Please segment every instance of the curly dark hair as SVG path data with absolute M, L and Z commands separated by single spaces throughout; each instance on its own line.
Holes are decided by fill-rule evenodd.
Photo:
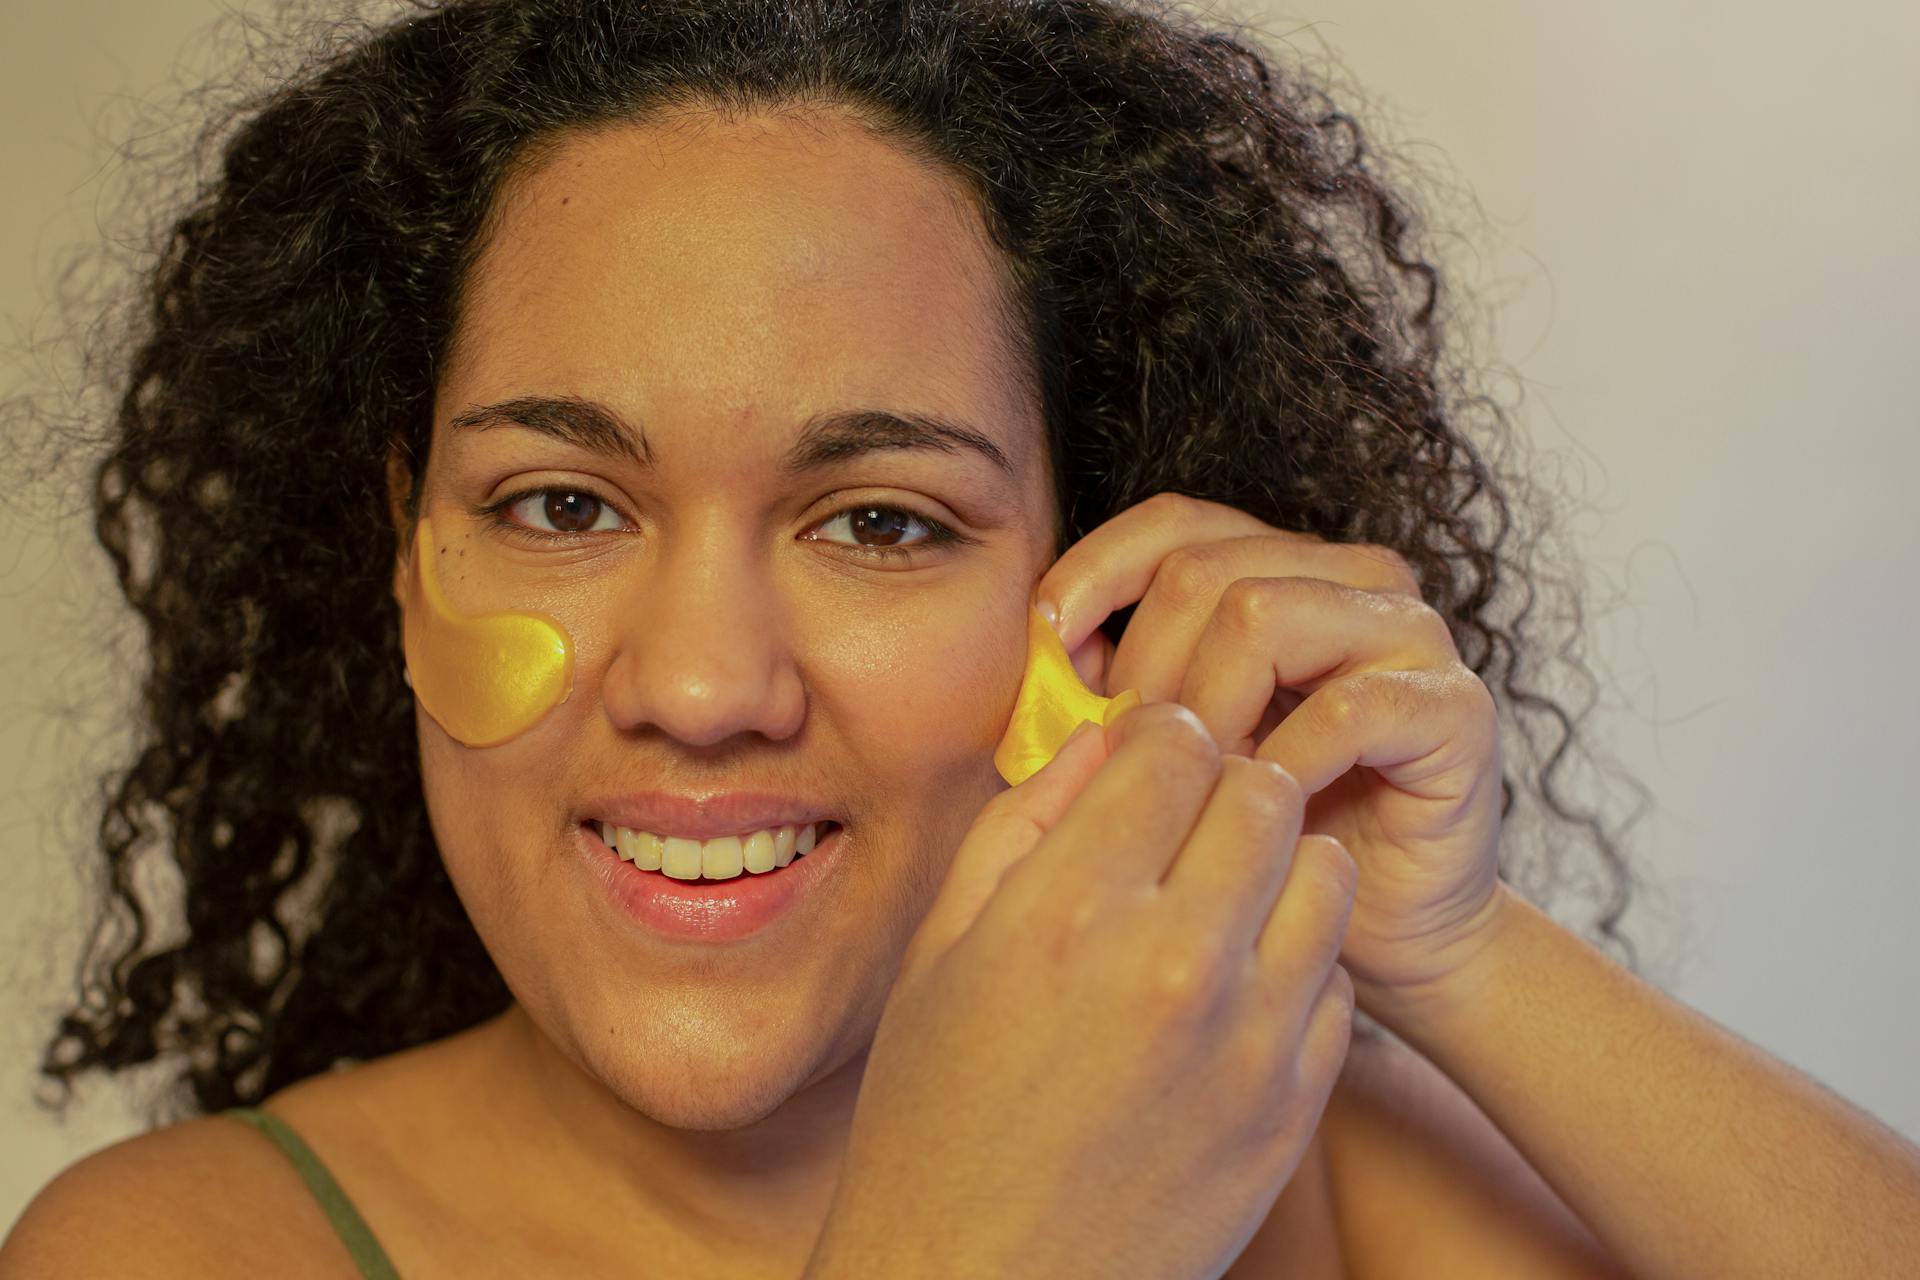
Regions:
M 670 109 L 835 105 L 966 183 L 1006 261 L 1019 344 L 1037 378 L 1058 485 L 1060 545 L 1162 490 L 1210 499 L 1333 541 L 1378 543 L 1399 551 L 1537 761 L 1537 790 L 1553 816 L 1582 830 L 1600 889 L 1591 937 L 1636 968 L 1635 948 L 1618 927 L 1639 878 L 1597 814 L 1573 807 L 1555 786 L 1579 722 L 1529 683 L 1548 653 L 1528 629 L 1541 582 L 1533 556 L 1552 519 L 1524 469 L 1496 470 L 1485 458 L 1511 434 L 1500 406 L 1470 386 L 1442 339 L 1440 272 L 1417 252 L 1418 216 L 1328 90 L 1236 30 L 1140 0 L 450 0 L 363 25 L 335 24 L 294 73 L 206 123 L 196 144 L 221 164 L 166 210 L 111 377 L 115 404 L 92 477 L 95 527 L 149 642 L 135 757 L 111 776 L 97 836 L 109 883 L 66 1011 L 39 1067 L 69 1101 L 75 1074 L 178 1057 L 163 1105 L 178 1117 L 252 1102 L 310 1074 L 448 1036 L 504 1010 L 511 997 L 442 868 L 422 796 L 411 694 L 403 683 L 384 464 L 390 441 L 424 460 L 437 374 L 447 363 L 468 271 L 490 230 L 503 179 L 572 131 Z M 1577 879 L 1576 844 L 1561 837 L 1526 847 L 1508 823 L 1501 874 L 1539 903 Z M 160 945 L 133 869 L 147 855 L 169 858 L 181 881 L 185 937 Z M 1530 722 L 1558 722 L 1550 754 L 1536 748 Z M 1564 660 L 1582 635 L 1577 598 Z M 1102 624 L 1117 642 L 1131 609 Z M 1512 548 L 1516 510 L 1534 520 Z M 1479 419 L 1486 455 L 1463 428 Z M 1517 796 L 1503 776 L 1503 818 Z

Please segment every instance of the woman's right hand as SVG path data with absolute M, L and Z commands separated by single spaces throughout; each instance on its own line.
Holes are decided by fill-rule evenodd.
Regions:
M 1358 879 L 1352 859 L 1332 837 L 1299 835 L 1306 796 L 1279 765 L 1221 752 L 1199 718 L 1166 701 L 1132 708 L 1107 727 L 1085 726 L 1044 769 L 986 804 L 961 845 L 935 902 L 908 946 L 870 1048 L 839 1185 L 805 1280 L 877 1276 L 1179 1279 L 1220 1276 L 1250 1241 L 1304 1154 L 1348 1050 L 1353 995 L 1349 975 L 1336 963 Z

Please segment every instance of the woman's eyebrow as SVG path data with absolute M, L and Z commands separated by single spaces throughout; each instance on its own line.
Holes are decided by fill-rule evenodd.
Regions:
M 1009 479 L 1015 478 L 1014 468 L 1004 451 L 979 429 L 928 413 L 872 409 L 827 410 L 809 417 L 780 465 L 783 472 L 794 476 L 868 453 L 893 450 L 919 450 L 952 454 L 970 450 L 990 462 Z M 650 469 L 656 464 L 643 431 L 604 403 L 580 397 L 522 396 L 487 405 L 470 407 L 448 420 L 452 430 L 481 430 L 512 425 L 532 429 L 591 452 L 621 457 Z

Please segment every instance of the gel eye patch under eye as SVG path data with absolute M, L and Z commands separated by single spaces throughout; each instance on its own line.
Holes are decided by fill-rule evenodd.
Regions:
M 403 648 L 412 689 L 425 710 L 451 737 L 470 747 L 496 746 L 524 732 L 570 695 L 573 681 L 572 650 L 567 632 L 552 617 L 532 611 L 463 616 L 453 610 L 439 587 L 431 521 L 423 518 L 416 529 L 410 559 L 403 626 Z M 1029 608 L 1027 663 L 1013 713 L 993 761 L 1007 782 L 1016 786 L 1050 761 L 1082 719 L 1105 725 L 1142 699 L 1135 689 L 1107 699 L 1093 693 L 1080 679 L 1057 633 L 1039 610 Z
M 437 557 L 430 520 L 422 518 L 415 532 L 409 566 L 403 624 L 403 649 L 413 692 L 430 716 L 453 738 L 470 747 L 496 746 L 527 730 L 571 693 L 573 681 L 573 656 L 568 633 L 553 618 L 538 612 L 503 612 L 465 617 L 452 611 L 437 580 Z
M 1049 762 L 1083 719 L 1105 725 L 1142 700 L 1139 690 L 1126 690 L 1108 699 L 1093 693 L 1080 678 L 1057 632 L 1037 608 L 1029 608 L 1027 665 L 1009 726 L 993 757 L 997 770 L 1009 784 L 1018 785 Z

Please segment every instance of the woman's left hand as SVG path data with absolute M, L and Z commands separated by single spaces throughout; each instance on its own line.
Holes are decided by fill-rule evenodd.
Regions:
M 1418 581 L 1403 558 L 1387 547 L 1338 544 L 1271 526 L 1234 507 L 1164 492 L 1125 510 L 1070 547 L 1039 581 L 1032 599 L 1057 606 L 1065 646 L 1088 685 L 1100 694 L 1138 688 L 1144 701 L 1174 700 L 1196 713 L 1224 752 L 1274 761 L 1294 776 L 1308 796 L 1302 832 L 1332 834 L 1346 847 L 1360 872 L 1342 956 L 1363 1009 L 1443 985 L 1490 937 L 1501 899 L 1497 877 L 1502 775 L 1496 703 L 1478 675 L 1461 660 L 1444 617 L 1421 599 Z M 1097 628 L 1110 613 L 1138 601 L 1117 648 Z

